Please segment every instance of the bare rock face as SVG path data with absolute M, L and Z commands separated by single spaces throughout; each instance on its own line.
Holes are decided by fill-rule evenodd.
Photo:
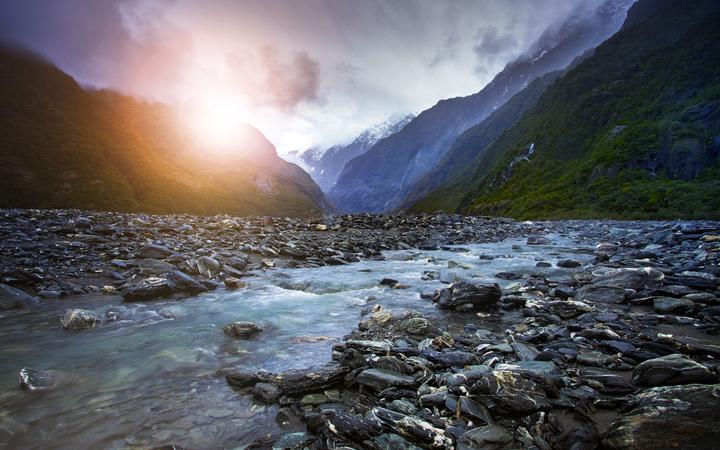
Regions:
M 720 421 L 720 384 L 706 385 L 691 384 L 682 386 L 659 387 L 646 390 L 634 396 L 630 402 L 630 410 L 614 422 L 603 436 L 602 443 L 605 448 L 614 449 L 642 450 L 653 448 L 662 448 L 705 449 L 716 448 L 720 435 L 720 429 L 717 425 Z

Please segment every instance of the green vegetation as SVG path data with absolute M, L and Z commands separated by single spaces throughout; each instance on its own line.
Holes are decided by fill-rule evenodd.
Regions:
M 477 155 L 471 176 L 446 185 L 417 204 L 419 210 L 437 209 L 464 193 L 457 210 L 474 214 L 490 214 L 526 218 L 720 218 L 720 73 L 720 6 L 715 1 L 671 2 L 664 4 L 647 20 L 628 26 L 597 48 L 594 54 L 555 82 L 515 126 L 507 130 L 491 145 Z M 531 143 L 535 143 L 535 153 L 509 170 L 509 165 L 515 156 L 523 154 Z
M 163 213 L 183 212 L 199 214 L 229 213 L 234 214 L 307 215 L 321 212 L 324 198 L 318 186 L 299 168 L 278 158 L 272 145 L 258 133 L 248 153 L 260 152 L 265 158 L 238 158 L 228 161 L 202 161 L 188 144 L 189 140 L 177 127 L 174 115 L 165 105 L 144 102 L 112 92 L 84 90 L 70 77 L 48 62 L 20 51 L 0 47 L 0 207 L 72 208 Z

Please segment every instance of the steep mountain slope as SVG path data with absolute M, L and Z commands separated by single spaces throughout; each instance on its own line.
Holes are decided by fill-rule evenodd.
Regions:
M 470 127 L 480 122 L 538 76 L 566 67 L 575 57 L 598 44 L 618 30 L 624 19 L 626 10 L 633 0 L 606 0 L 592 12 L 580 11 L 560 27 L 549 29 L 538 41 L 530 53 L 511 63 L 481 91 L 470 96 L 444 100 L 419 115 L 399 132 L 380 141 L 363 155 L 348 162 L 343 170 L 329 196 L 334 203 L 349 211 L 387 211 L 396 208 L 407 194 L 414 182 L 428 172 L 445 154 L 459 135 Z
M 278 158 L 274 148 L 260 132 L 249 126 L 236 153 L 210 155 L 188 145 L 172 111 L 164 105 L 144 102 L 114 93 L 88 91 L 80 87 L 72 78 L 41 58 L 15 49 L 0 48 L 0 191 L 0 207 L 76 208 L 109 210 L 167 212 L 302 215 L 320 211 L 328 206 L 318 186 L 301 169 Z
M 308 168 L 309 173 L 325 192 L 329 191 L 335 184 L 342 170 L 347 162 L 363 154 L 379 141 L 384 138 L 398 132 L 416 116 L 411 114 L 401 117 L 393 117 L 384 122 L 365 130 L 348 145 L 337 145 L 324 150 L 314 148 L 308 150 L 301 155 L 302 160 Z
M 516 123 L 528 109 L 534 106 L 546 88 L 561 75 L 563 71 L 554 71 L 534 80 L 524 89 L 480 123 L 468 129 L 458 137 L 442 160 L 427 174 L 416 181 L 401 204 L 401 208 L 411 207 L 415 210 L 428 211 L 444 210 L 450 212 L 455 212 L 466 192 L 465 188 L 469 180 L 471 180 L 478 164 L 487 148 L 507 129 Z
M 554 83 L 517 125 L 508 130 L 489 147 L 475 172 L 473 182 L 464 187 L 469 192 L 460 210 L 477 214 L 499 214 L 522 218 L 589 217 L 659 218 L 690 217 L 720 218 L 720 26 L 720 2 L 713 0 L 686 2 L 679 0 L 641 0 L 629 13 L 627 23 L 620 32 L 597 48 L 594 54 Z

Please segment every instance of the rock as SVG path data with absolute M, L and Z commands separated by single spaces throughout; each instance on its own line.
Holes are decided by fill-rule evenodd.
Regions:
M 498 284 L 486 285 L 476 285 L 464 282 L 457 282 L 447 288 L 439 289 L 435 294 L 433 300 L 441 309 L 460 309 L 462 310 L 496 306 L 502 294 L 502 290 Z
M 303 406 L 310 405 L 314 406 L 323 404 L 328 402 L 329 400 L 328 396 L 323 393 L 312 393 L 304 395 L 301 399 L 299 403 Z
M 422 317 L 414 317 L 405 320 L 399 323 L 398 327 L 402 330 L 410 334 L 419 335 L 424 335 L 436 329 L 430 322 L 430 321 Z
M 412 444 L 408 441 L 402 437 L 396 434 L 386 433 L 379 436 L 373 440 L 373 442 L 377 448 L 381 449 L 394 450 L 421 450 L 421 447 L 416 446 Z
M 601 367 L 605 367 L 607 366 L 616 360 L 616 358 L 612 356 L 603 354 L 603 353 L 596 351 L 592 351 L 588 352 L 583 352 L 577 355 L 577 362 L 583 365 Z
M 663 314 L 690 315 L 695 309 L 695 304 L 692 300 L 686 299 L 679 299 L 667 297 L 661 297 L 653 299 L 653 308 L 656 313 Z
M 207 287 L 190 276 L 182 272 L 176 270 L 166 274 L 168 284 L 172 290 L 176 292 L 194 295 L 208 291 Z
M 352 348 L 360 351 L 364 353 L 373 353 L 384 354 L 390 351 L 392 347 L 391 343 L 387 341 L 381 341 L 363 340 L 351 339 L 344 342 L 348 348 Z
M 709 449 L 716 448 L 720 437 L 720 385 L 693 385 L 649 388 L 634 396 L 629 403 L 630 410 L 612 423 L 602 437 L 603 448 L 623 450 L 670 449 L 680 448 L 687 449 Z
M 303 394 L 311 392 L 323 391 L 335 386 L 341 382 L 348 371 L 346 367 L 330 365 L 320 367 L 307 369 L 298 369 L 290 370 L 274 376 L 271 378 L 272 382 L 278 386 L 284 395 L 294 395 Z
M 545 237 L 541 236 L 528 236 L 526 243 L 528 245 L 548 245 L 553 244 L 551 240 Z
M 556 265 L 558 266 L 556 267 L 567 268 L 576 268 L 582 266 L 582 265 L 579 261 L 572 259 L 563 259 L 558 261 L 557 261 Z
M 317 414 L 308 414 L 306 417 L 307 424 L 309 431 L 335 441 L 336 440 L 343 442 L 355 442 L 360 443 L 381 435 L 383 431 L 383 424 L 374 416 L 365 417 L 347 412 L 330 409 Z
M 359 374 L 355 380 L 359 384 L 372 388 L 379 391 L 389 387 L 409 388 L 417 385 L 416 380 L 412 377 L 388 370 L 382 369 L 366 369 Z
M 151 244 L 141 246 L 139 253 L 143 258 L 154 259 L 163 259 L 168 257 L 175 253 L 172 250 L 166 247 L 161 245 Z
M 355 369 L 364 366 L 367 362 L 365 358 L 360 351 L 352 348 L 347 348 L 349 349 L 344 350 L 338 359 L 339 364 L 350 368 L 351 369 Z
M 39 299 L 20 290 L 11 286 L 4 284 L 0 284 L 0 310 L 6 310 L 17 309 L 35 305 L 39 303 Z
M 436 356 L 437 359 L 447 366 L 452 367 L 463 367 L 479 363 L 478 357 L 474 354 L 469 352 L 459 351 L 450 351 L 448 352 L 443 352 Z M 511 352 L 513 350 L 508 346 Z
M 141 273 L 146 274 L 161 275 L 171 271 L 176 270 L 175 266 L 167 262 L 156 259 L 147 258 L 142 260 L 138 263 Z
M 387 286 L 392 287 L 399 283 L 399 281 L 394 279 L 387 278 L 383 278 L 380 282 L 379 285 L 383 286 Z
M 223 327 L 223 332 L 229 336 L 238 339 L 246 339 L 250 338 L 259 333 L 263 331 L 263 328 L 256 324 L 252 322 L 244 321 L 238 321 L 228 324 Z
M 529 379 L 524 378 L 520 373 L 509 370 L 495 370 L 482 376 L 471 388 L 471 392 L 481 399 L 486 399 L 495 403 L 504 410 L 516 413 L 529 413 L 539 410 L 547 409 L 550 405 L 544 391 L 539 384 Z
M 50 389 L 57 384 L 57 378 L 54 372 L 29 368 L 22 368 L 19 373 L 19 379 L 21 388 L 31 391 Z
M 574 297 L 575 300 L 581 302 L 589 304 L 598 303 L 621 303 L 625 298 L 626 294 L 623 288 L 616 287 L 589 285 L 586 285 L 577 290 Z
M 252 392 L 253 396 L 255 400 L 265 403 L 276 403 L 280 395 L 280 390 L 278 386 L 274 384 L 263 382 L 259 382 L 254 385 Z
M 635 367 L 633 371 L 633 384 L 640 386 L 657 386 L 680 385 L 694 383 L 716 383 L 719 378 L 706 367 L 680 354 L 669 355 L 645 361 Z
M 593 279 L 592 284 L 595 286 L 601 286 L 625 289 L 643 290 L 642 289 L 659 287 L 662 283 L 664 276 L 659 270 L 648 267 L 638 268 L 640 269 L 630 268 L 616 269 L 610 273 Z
M 394 356 L 383 356 L 378 358 L 374 357 L 369 360 L 369 365 L 374 369 L 382 369 L 407 375 L 414 373 L 414 367 Z
M 369 416 L 376 419 L 386 427 L 395 433 L 412 442 L 417 443 L 423 447 L 437 449 L 447 449 L 449 450 L 453 448 L 452 441 L 443 429 L 434 427 L 431 423 L 425 421 L 419 418 L 392 411 L 381 407 L 376 407 L 371 410 Z
M 557 315 L 564 319 L 569 319 L 577 317 L 583 314 L 595 311 L 596 309 L 590 305 L 581 301 L 565 300 L 557 300 L 546 303 L 545 305 L 552 313 Z
M 228 277 L 223 280 L 225 286 L 229 289 L 238 289 L 246 287 L 246 283 L 242 282 L 240 279 L 233 277 Z
M 493 423 L 492 417 L 489 411 L 485 406 L 466 396 L 461 396 L 458 401 L 458 410 L 460 415 L 468 418 L 476 423 L 481 422 L 488 424 Z
M 202 275 L 208 278 L 213 278 L 219 274 L 222 270 L 222 266 L 220 262 L 213 258 L 206 256 L 202 256 L 197 259 L 196 264 L 198 272 Z
M 132 284 L 126 287 L 122 294 L 123 299 L 128 302 L 145 301 L 171 296 L 174 292 L 169 283 L 167 278 L 153 277 L 142 279 L 139 283 Z
M 462 436 L 462 440 L 475 448 L 482 449 L 501 449 L 513 442 L 513 438 L 512 434 L 503 428 L 497 425 L 486 425 L 486 426 L 475 428 L 468 431 Z
M 471 386 L 486 374 L 491 371 L 490 367 L 484 366 L 474 366 L 473 368 L 449 375 L 446 380 L 447 387 L 460 386 L 462 385 L 467 386 Z
M 244 388 L 253 386 L 257 383 L 263 381 L 267 381 L 271 379 L 271 375 L 265 372 L 249 371 L 251 370 L 240 369 L 226 374 L 226 381 L 232 386 L 239 388 Z
M 315 230 L 318 231 L 327 231 L 328 227 L 326 224 L 316 224 L 315 226 Z
M 70 309 L 65 311 L 61 319 L 62 327 L 66 330 L 79 330 L 91 328 L 93 327 L 101 321 L 99 317 L 93 312 L 81 309 Z

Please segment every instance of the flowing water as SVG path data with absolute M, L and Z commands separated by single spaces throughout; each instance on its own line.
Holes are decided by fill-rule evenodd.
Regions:
M 592 258 L 587 245 L 568 237 L 555 235 L 551 246 L 528 246 L 523 239 L 467 246 L 450 250 L 386 252 L 384 260 L 318 268 L 269 270 L 247 278 L 249 288 L 236 291 L 220 290 L 180 301 L 155 301 L 144 304 L 123 304 L 119 297 L 93 297 L 48 301 L 41 309 L 5 312 L 0 320 L 0 449 L 105 448 L 146 448 L 171 443 L 190 448 L 237 448 L 262 435 L 289 431 L 275 424 L 276 407 L 254 404 L 249 396 L 232 391 L 217 370 L 230 367 L 263 368 L 272 371 L 309 367 L 330 361 L 331 346 L 356 327 L 363 308 L 375 303 L 387 308 L 409 308 L 443 319 L 430 300 L 420 299 L 420 292 L 430 292 L 456 279 L 505 284 L 513 283 L 493 276 L 499 272 L 538 273 L 561 276 L 570 274 L 574 269 L 536 268 L 537 261 L 571 257 L 584 262 Z M 72 332 L 61 329 L 59 317 L 66 308 L 86 308 L 102 314 L 113 310 L 121 319 L 87 330 Z M 56 371 L 60 384 L 48 391 L 25 392 L 18 387 L 18 372 L 23 367 Z M 250 320 L 264 325 L 266 330 L 253 340 L 241 341 L 224 336 L 221 326 L 236 320 Z M 409 289 L 391 289 L 377 285 L 385 277 L 401 281 Z M 421 277 L 425 271 L 440 271 L 440 280 L 425 281 Z M 493 319 L 495 328 L 518 318 L 510 316 Z M 466 315 L 462 322 L 489 320 Z M 448 268 L 448 261 L 458 262 L 460 267 Z M 479 255 L 489 255 L 495 259 L 480 259 Z

